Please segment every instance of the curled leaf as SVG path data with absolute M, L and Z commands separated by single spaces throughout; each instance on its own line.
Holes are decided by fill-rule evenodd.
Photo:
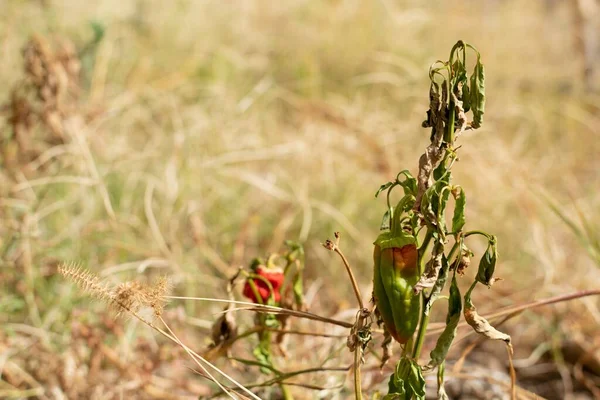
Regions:
M 478 59 L 470 79 L 470 104 L 473 115 L 473 121 L 471 125 L 475 130 L 482 125 L 486 99 L 485 94 L 485 73 L 484 66 L 478 57 Z
M 499 331 L 492 326 L 486 319 L 480 316 L 477 312 L 475 307 L 471 304 L 467 304 L 464 311 L 464 315 L 467 322 L 477 333 L 486 337 L 493 340 L 501 340 L 508 344 L 512 343 L 511 342 L 511 338 L 509 335 Z
M 469 248 L 467 248 L 463 243 L 461 246 L 461 252 L 459 260 L 458 258 L 458 262 L 456 265 L 456 273 L 462 276 L 464 276 L 464 271 L 470 266 L 471 258 L 473 254 Z
M 465 85 L 462 86 L 462 96 L 461 100 L 463 101 L 463 108 L 465 113 L 471 110 L 471 102 L 469 86 L 465 84 Z
M 498 255 L 497 252 L 497 241 L 495 236 L 491 236 L 489 240 L 487 249 L 480 261 L 478 271 L 476 278 L 477 281 L 489 287 L 497 280 L 493 278 L 494 273 Z
M 375 195 L 375 197 L 378 197 L 380 193 L 387 189 L 391 187 L 394 183 L 395 182 L 388 182 L 384 184 L 380 186 L 380 187 L 377 191 Z
M 455 275 L 452 280 L 448 305 L 448 311 L 446 321 L 446 327 L 438 339 L 435 347 L 430 354 L 431 359 L 427 367 L 428 369 L 432 369 L 442 364 L 444 361 L 452 343 L 456 335 L 457 327 L 459 322 L 462 309 L 462 299 Z
M 455 200 L 455 205 L 453 217 L 452 222 L 452 232 L 456 233 L 462 230 L 466 222 L 465 215 L 466 200 L 466 196 L 464 191 L 461 187 L 457 187 L 452 190 L 452 194 Z
M 409 195 L 416 196 L 418 186 L 417 181 L 408 170 L 404 170 L 397 174 L 396 182 L 403 188 L 405 195 Z M 400 181 L 400 175 L 404 175 L 405 179 L 402 181 Z

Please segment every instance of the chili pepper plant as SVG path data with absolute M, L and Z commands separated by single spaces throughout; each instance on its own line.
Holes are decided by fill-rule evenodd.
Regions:
M 430 144 L 420 158 L 416 177 L 407 170 L 399 172 L 395 179 L 381 185 L 375 196 L 386 194 L 387 205 L 381 226 L 382 233 L 374 241 L 373 294 L 373 310 L 364 307 L 359 297 L 360 312 L 353 333 L 356 337 L 348 342 L 351 350 L 358 353 L 364 350 L 370 338 L 370 320 L 373 314 L 378 325 L 383 327 L 385 339 L 382 366 L 389 360 L 392 341 L 398 342 L 402 348 L 402 355 L 389 379 L 388 392 L 383 398 L 387 400 L 398 399 L 425 399 L 425 382 L 423 374 L 438 369 L 439 399 L 447 399 L 443 384 L 444 361 L 456 334 L 461 315 L 476 332 L 488 338 L 505 341 L 511 356 L 512 349 L 509 336 L 496 330 L 477 312 L 470 295 L 479 283 L 490 288 L 497 279 L 494 275 L 498 254 L 496 236 L 477 230 L 468 230 L 465 217 L 466 195 L 464 188 L 452 180 L 452 167 L 458 159 L 457 139 L 464 133 L 482 126 L 485 106 L 485 71 L 480 54 L 473 46 L 460 41 L 453 46 L 448 61 L 437 61 L 430 68 L 429 110 L 422 126 L 430 129 Z M 446 325 L 429 357 L 429 362 L 423 365 L 418 364 L 432 308 L 449 285 Z M 473 254 L 467 242 L 477 237 L 485 241 L 487 248 L 480 260 L 476 278 L 463 296 L 457 283 L 470 263 Z M 358 361 L 354 367 L 355 373 L 356 399 L 362 398 Z M 329 241 L 324 245 L 329 249 L 338 251 L 338 244 Z M 452 221 L 447 221 L 446 216 L 453 201 Z M 400 198 L 395 204 L 391 200 L 399 193 Z M 468 72 L 468 62 L 473 62 L 474 68 Z M 354 359 L 361 361 L 362 355 Z

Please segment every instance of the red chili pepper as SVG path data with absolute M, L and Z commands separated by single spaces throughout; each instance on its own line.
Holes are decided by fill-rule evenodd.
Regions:
M 269 282 L 272 287 L 273 293 L 273 299 L 277 304 L 281 299 L 280 289 L 284 280 L 284 275 L 282 270 L 278 268 L 267 268 L 261 265 L 257 267 L 255 273 L 265 279 L 249 278 L 246 280 L 243 291 L 243 295 L 251 300 L 252 302 L 257 303 L 266 304 L 271 296 L 271 289 L 265 280 Z M 251 282 L 253 283 L 260 297 L 260 300 L 256 298 Z

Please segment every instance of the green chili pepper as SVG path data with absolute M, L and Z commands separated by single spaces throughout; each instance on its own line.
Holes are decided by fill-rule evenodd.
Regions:
M 416 244 L 416 238 L 409 232 L 402 230 L 400 218 L 402 212 L 410 202 L 414 203 L 414 197 L 410 195 L 404 198 L 394 210 L 396 214 L 392 217 L 391 231 L 380 234 L 374 244 L 374 299 L 386 327 L 394 339 L 403 344 L 411 338 L 417 327 L 420 313 L 420 302 L 419 297 L 413 295 L 412 288 L 419 278 L 417 265 L 418 261 L 418 252 Z

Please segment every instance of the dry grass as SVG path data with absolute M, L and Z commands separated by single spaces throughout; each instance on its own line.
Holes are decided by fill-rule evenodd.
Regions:
M 462 137 L 461 162 L 454 167 L 455 179 L 466 189 L 470 224 L 496 233 L 499 240 L 501 261 L 496 273 L 504 279 L 489 294 L 482 290 L 475 298 L 482 315 L 518 303 L 598 287 L 600 269 L 597 261 L 600 188 L 600 95 L 584 92 L 569 6 L 561 3 L 549 10 L 542 1 L 432 2 L 347 0 L 331 1 L 160 2 L 106 1 L 96 5 L 78 1 L 24 2 L 5 0 L 1 20 L 0 103 L 11 101 L 11 89 L 24 78 L 22 49 L 34 33 L 56 46 L 66 37 L 82 50 L 80 93 L 70 99 L 70 111 L 60 115 L 62 140 L 52 140 L 53 130 L 41 123 L 31 128 L 29 151 L 8 164 L 5 154 L 0 172 L 1 255 L 0 278 L 0 398 L 198 398 L 217 386 L 189 371 L 185 352 L 134 321 L 106 317 L 102 303 L 91 303 L 56 274 L 59 260 L 79 260 L 108 282 L 149 281 L 166 274 L 171 277 L 176 295 L 224 298 L 225 279 L 253 257 L 277 250 L 285 238 L 304 241 L 307 253 L 307 300 L 312 312 L 351 322 L 356 313 L 353 290 L 342 264 L 319 245 L 337 229 L 344 235 L 344 250 L 364 297 L 370 292 L 372 246 L 384 206 L 372 198 L 378 186 L 415 161 L 429 140 L 427 131 L 419 128 L 427 106 L 427 68 L 459 38 L 475 44 L 482 53 L 489 78 L 486 123 L 482 129 Z M 518 383 L 525 389 L 556 400 L 576 392 L 591 399 L 600 379 L 600 307 L 596 297 L 528 311 L 502 325 L 514 338 Z M 285 373 L 310 368 L 347 368 L 351 361 L 343 339 L 289 335 L 288 357 L 277 361 Z M 162 316 L 189 348 L 206 348 L 211 326 L 223 304 L 172 299 Z M 479 366 L 506 372 L 504 347 L 490 342 L 476 348 L 456 376 L 477 375 Z M 346 398 L 352 394 L 351 377 L 343 371 L 310 374 L 295 380 L 321 387 L 320 398 Z M 255 368 L 222 360 L 216 363 L 243 383 L 263 381 Z M 368 366 L 363 370 L 364 388 L 371 391 L 386 387 L 374 356 L 367 354 Z M 347 328 L 327 326 L 318 321 L 296 320 L 294 330 L 346 334 Z M 3 151 L 12 135 L 7 114 L 1 122 Z M 105 37 L 95 45 L 90 20 L 105 26 Z M 449 355 L 453 361 L 476 339 L 467 336 Z M 251 358 L 250 346 L 237 342 L 234 353 L 237 358 Z M 547 204 L 560 205 L 564 216 L 580 230 L 573 230 Z M 237 310 L 238 325 L 251 326 L 252 315 Z M 275 388 L 257 389 L 259 397 L 275 396 Z M 307 390 L 291 387 L 302 399 Z

